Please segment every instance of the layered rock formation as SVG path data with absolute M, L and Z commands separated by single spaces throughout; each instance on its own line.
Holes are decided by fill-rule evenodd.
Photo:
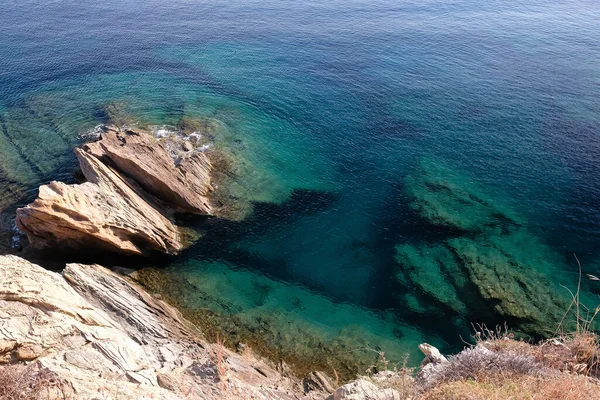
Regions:
M 396 246 L 396 259 L 401 267 L 397 274 L 400 282 L 416 287 L 418 295 L 467 319 L 481 318 L 473 307 L 481 303 L 486 304 L 512 326 L 524 333 L 539 335 L 559 323 L 568 308 L 569 301 L 568 292 L 558 284 L 570 285 L 574 282 L 552 281 L 562 275 L 567 268 L 563 259 L 528 229 L 527 223 L 501 201 L 491 197 L 469 177 L 458 173 L 444 164 L 431 159 L 423 159 L 415 173 L 405 179 L 405 190 L 411 206 L 421 218 L 421 223 L 438 233 L 436 242 L 410 242 Z
M 180 143 L 169 143 L 171 147 L 179 146 L 178 151 L 169 151 L 168 145 L 145 133 L 130 130 L 123 132 L 108 128 L 99 141 L 85 145 L 75 150 L 83 174 L 88 182 L 71 186 L 56 181 L 40 187 L 39 196 L 32 204 L 17 210 L 17 225 L 28 237 L 31 244 L 39 248 L 49 248 L 62 247 L 80 249 L 90 248 L 137 255 L 153 251 L 176 254 L 182 247 L 182 241 L 177 228 L 169 219 L 173 212 L 185 212 L 208 215 L 213 212 L 207 196 L 212 190 L 210 179 L 211 164 L 206 155 Z
M 134 131 L 120 132 L 109 128 L 100 141 L 83 145 L 84 150 L 102 160 L 115 167 L 118 171 L 138 184 L 147 192 L 155 196 L 179 211 L 200 214 L 211 214 L 212 209 L 208 197 L 212 191 L 210 172 L 212 168 L 210 162 L 204 153 L 192 151 L 191 143 L 181 142 L 179 151 L 166 143 L 157 140 L 150 135 Z
M 9 364 L 28 362 L 29 368 L 50 372 L 68 387 L 70 398 L 155 399 L 232 399 L 243 398 L 266 399 L 302 399 L 323 398 L 327 395 L 316 389 L 306 394 L 300 382 L 284 376 L 263 360 L 258 359 L 249 350 L 243 354 L 233 353 L 219 344 L 209 344 L 200 339 L 198 333 L 177 311 L 164 303 L 154 299 L 136 285 L 98 265 L 69 264 L 61 274 L 54 273 L 14 256 L 2 256 L 0 263 L 0 363 Z

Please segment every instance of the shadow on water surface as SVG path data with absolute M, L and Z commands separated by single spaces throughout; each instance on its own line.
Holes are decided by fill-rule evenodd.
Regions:
M 275 226 L 285 226 L 300 218 L 325 212 L 333 207 L 339 199 L 339 195 L 334 193 L 302 189 L 297 189 L 292 192 L 289 200 L 281 204 L 263 203 L 254 203 L 253 212 L 247 219 L 240 221 L 230 221 L 222 219 L 201 217 L 187 217 L 178 221 L 188 227 L 204 233 L 203 237 L 194 244 L 182 252 L 178 257 L 180 261 L 195 259 L 220 260 L 244 268 L 259 272 L 276 279 L 287 280 L 292 278 L 287 274 L 288 269 L 284 267 L 285 259 L 266 259 L 254 253 L 235 246 L 238 241 L 249 236 L 260 236 L 269 231 Z

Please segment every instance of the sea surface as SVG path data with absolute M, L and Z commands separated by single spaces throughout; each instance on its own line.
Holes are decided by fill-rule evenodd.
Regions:
M 567 309 L 579 277 L 577 259 L 581 262 L 581 299 L 593 311 L 600 297 L 600 210 L 600 2 L 593 0 L 418 0 L 244 1 L 157 0 L 84 2 L 72 0 L 25 0 L 0 3 L 0 207 L 7 214 L 36 197 L 38 185 L 54 180 L 72 181 L 76 162 L 71 148 L 92 136 L 99 125 L 118 115 L 161 132 L 175 132 L 182 118 L 204 121 L 216 145 L 231 148 L 245 166 L 235 178 L 235 194 L 254 207 L 243 221 L 204 219 L 193 224 L 205 236 L 181 255 L 160 261 L 155 267 L 182 285 L 173 295 L 181 305 L 206 311 L 260 336 L 283 353 L 309 353 L 329 347 L 376 364 L 384 355 L 389 362 L 415 365 L 420 359 L 416 344 L 426 341 L 448 352 L 461 348 L 478 323 L 507 324 L 530 338 L 552 334 Z

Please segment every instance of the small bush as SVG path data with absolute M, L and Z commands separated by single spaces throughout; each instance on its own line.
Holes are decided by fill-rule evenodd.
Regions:
M 474 379 L 498 374 L 506 377 L 523 375 L 538 376 L 546 372 L 546 368 L 541 364 L 531 355 L 508 351 L 500 353 L 492 351 L 480 345 L 473 348 L 468 348 L 456 355 L 449 358 L 447 363 L 437 365 L 430 369 L 424 386 L 427 388 L 447 382 Z

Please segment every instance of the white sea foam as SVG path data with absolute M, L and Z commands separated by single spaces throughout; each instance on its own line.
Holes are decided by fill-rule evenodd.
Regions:
M 11 242 L 11 248 L 16 249 L 20 249 L 21 247 L 21 237 L 25 235 L 22 231 L 21 232 L 16 224 L 16 221 L 13 221 L 12 225 L 11 230 L 13 234 Z
M 174 137 L 182 140 L 191 142 L 195 146 L 206 138 L 201 132 L 193 132 L 189 134 L 186 134 L 179 130 L 175 127 L 170 125 L 163 125 L 161 126 L 153 126 L 151 129 L 153 135 L 159 139 L 166 139 Z M 180 151 L 177 145 L 167 140 L 164 143 L 169 153 L 174 159 L 177 158 Z M 212 143 L 208 143 L 195 147 L 194 151 L 203 152 L 212 147 Z
M 83 132 L 78 135 L 78 139 L 81 139 L 87 141 L 95 140 L 99 139 L 104 129 L 104 125 L 102 124 L 98 124 L 100 125 L 97 125 L 93 128 Z
M 197 132 L 193 132 L 185 137 L 185 140 L 189 140 L 191 141 L 193 139 L 197 142 L 204 137 L 203 136 L 201 133 Z
M 162 125 L 164 126 L 152 127 L 152 134 L 158 138 L 167 138 L 173 135 L 177 136 L 181 136 L 181 133 L 177 131 L 175 127 L 167 125 Z

